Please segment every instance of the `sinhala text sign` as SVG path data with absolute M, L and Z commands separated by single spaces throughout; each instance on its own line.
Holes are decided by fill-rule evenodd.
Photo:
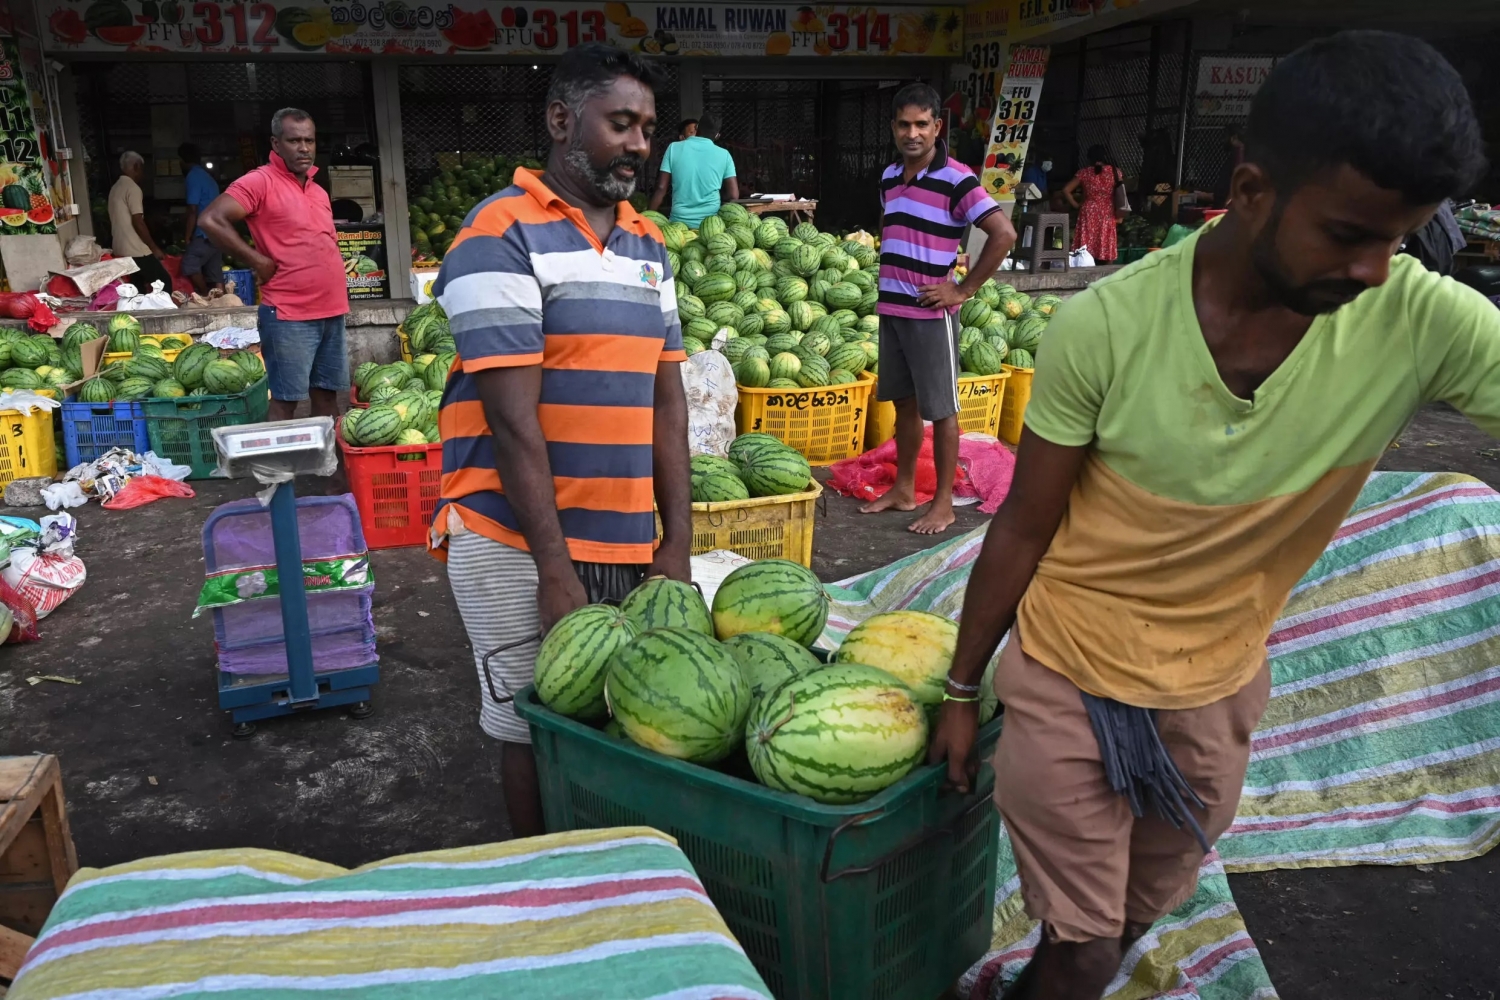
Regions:
M 618 2 L 526 5 L 466 0 L 462 3 L 409 4 L 400 0 L 335 0 L 309 3 L 223 2 L 216 0 L 39 0 L 45 44 L 51 52 L 173 53 L 462 55 L 467 54 L 555 55 L 586 42 L 604 42 L 659 56 L 791 56 L 894 55 L 951 58 L 963 53 L 963 7 L 656 5 Z

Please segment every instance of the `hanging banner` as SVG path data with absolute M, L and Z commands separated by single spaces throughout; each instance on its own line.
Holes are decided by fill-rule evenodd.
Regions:
M 982 185 L 999 203 L 1013 203 L 1029 145 L 1051 47 L 1014 45 L 1009 50 L 1008 67 L 1002 84 L 981 178 Z
M 917 56 L 953 58 L 963 54 L 963 7 L 661 5 L 564 2 L 532 7 L 471 0 L 461 4 L 408 4 L 402 0 L 240 3 L 194 0 L 38 0 L 46 47 L 52 52 L 169 53 L 469 55 L 557 55 L 586 42 L 605 42 L 653 56 Z
M 0 35 L 0 235 L 55 234 L 57 230 L 46 144 L 38 130 L 32 98 L 23 70 L 23 64 L 16 38 Z
M 1199 59 L 1194 101 L 1196 116 L 1203 117 L 1248 118 L 1250 104 L 1255 94 L 1268 77 L 1276 61 L 1273 56 L 1201 55 Z

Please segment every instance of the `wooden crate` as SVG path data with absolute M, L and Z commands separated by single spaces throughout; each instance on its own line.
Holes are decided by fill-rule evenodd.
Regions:
M 52 755 L 0 758 L 0 979 L 12 979 L 55 903 L 79 865 L 69 828 L 58 760 Z

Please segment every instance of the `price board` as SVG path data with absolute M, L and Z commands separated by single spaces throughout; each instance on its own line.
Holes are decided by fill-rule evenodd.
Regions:
M 17 40 L 11 36 L 0 36 L 0 236 L 29 234 L 40 235 L 56 233 L 56 218 L 51 191 L 51 177 L 43 135 L 39 132 L 29 88 L 26 81 Z
M 1050 51 L 1050 47 L 1015 45 L 1010 48 L 1007 70 L 998 97 L 981 179 L 982 185 L 998 202 L 1013 203 L 1031 138 Z
M 50 52 L 309 54 L 373 55 L 555 55 L 587 42 L 604 42 L 653 56 L 765 56 L 828 57 L 867 55 L 954 58 L 963 53 L 963 7 L 808 6 L 664 5 L 565 2 L 528 6 L 483 0 L 438 4 L 413 4 L 398 0 L 313 0 L 309 2 L 220 2 L 216 0 L 39 0 L 44 44 Z

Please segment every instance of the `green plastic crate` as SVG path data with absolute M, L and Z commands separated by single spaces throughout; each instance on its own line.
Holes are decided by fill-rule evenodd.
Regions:
M 212 477 L 218 463 L 211 432 L 212 428 L 262 422 L 267 419 L 269 407 L 268 378 L 263 375 L 258 381 L 240 393 L 142 400 L 150 448 L 159 456 L 178 464 L 191 466 L 190 480 Z
M 548 710 L 528 687 L 514 698 L 517 711 L 531 726 L 548 831 L 644 825 L 676 837 L 721 914 L 778 1000 L 936 1000 L 990 945 L 1000 821 L 990 800 L 994 775 L 987 761 L 1000 729 L 999 718 L 980 729 L 981 767 L 974 792 L 964 796 L 941 790 L 943 770 L 924 766 L 870 800 L 851 806 L 826 806 L 733 776 L 733 762 L 718 770 L 666 758 Z

